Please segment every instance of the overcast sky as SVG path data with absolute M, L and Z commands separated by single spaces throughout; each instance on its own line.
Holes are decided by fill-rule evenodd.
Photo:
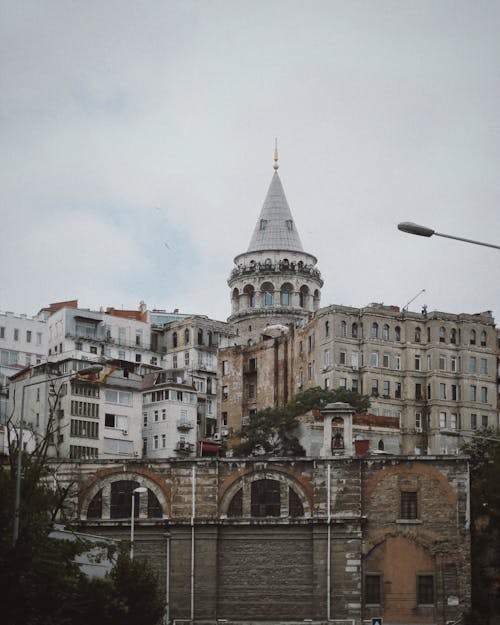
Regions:
M 500 1 L 417 0 L 329 1 L 257 0 L 183 1 L 0 0 L 0 267 L 0 309 L 32 314 L 50 302 L 78 298 L 81 307 L 137 308 L 141 299 L 152 307 L 225 319 L 230 314 L 228 280 L 234 256 L 246 250 L 272 176 L 274 137 L 278 137 L 281 180 L 305 249 L 316 256 L 325 282 L 321 303 L 363 306 L 373 301 L 403 306 L 423 289 L 427 289 L 409 307 L 458 313 L 491 310 L 500 321 L 500 251 L 436 238 L 425 239 L 398 232 L 399 221 L 415 221 L 444 232 L 500 245 Z

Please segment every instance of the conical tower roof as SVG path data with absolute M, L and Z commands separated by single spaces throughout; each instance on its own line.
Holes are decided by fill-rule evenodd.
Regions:
M 282 184 L 276 170 L 272 179 L 258 220 L 253 233 L 247 252 L 251 252 L 267 250 L 278 250 L 303 251 L 302 244 L 294 223 L 288 203 L 286 199 Z

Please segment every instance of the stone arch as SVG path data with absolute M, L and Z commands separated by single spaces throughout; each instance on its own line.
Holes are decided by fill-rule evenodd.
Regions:
M 262 304 L 265 306 L 272 306 L 274 302 L 274 290 L 275 292 L 274 285 L 270 282 L 266 281 L 261 285 L 261 289 Z
M 292 301 L 293 286 L 290 282 L 286 282 L 281 286 L 280 293 L 280 304 L 284 306 L 291 305 Z
M 274 470 L 263 470 L 247 474 L 236 480 L 226 489 L 221 498 L 220 505 L 221 518 L 227 518 L 229 510 L 234 498 L 241 492 L 245 491 L 249 492 L 252 484 L 261 480 L 272 480 L 278 482 L 286 488 L 288 486 L 302 506 L 304 517 L 311 517 L 311 504 L 301 485 L 291 476 L 285 473 Z M 288 505 L 291 506 L 291 500 Z
M 81 520 L 86 520 L 89 507 L 95 499 L 99 492 L 102 492 L 104 510 L 110 506 L 111 490 L 113 483 L 124 481 L 128 481 L 146 488 L 155 496 L 162 511 L 162 516 L 159 518 L 168 518 L 170 515 L 166 494 L 162 487 L 152 478 L 141 473 L 137 473 L 130 471 L 117 471 L 102 477 L 98 477 L 85 491 L 79 503 L 80 517 Z M 108 513 L 101 516 L 101 519 L 109 519 L 110 515 Z
M 249 284 L 248 284 L 244 287 L 243 292 L 246 297 L 246 301 L 247 307 L 251 308 L 255 307 L 255 289 L 253 285 Z
M 234 288 L 232 292 L 231 300 L 232 304 L 232 308 L 233 314 L 237 313 L 239 310 L 239 300 L 240 294 L 238 288 Z
M 308 308 L 310 292 L 309 288 L 307 285 L 303 285 L 300 287 L 299 294 L 299 306 L 306 309 Z

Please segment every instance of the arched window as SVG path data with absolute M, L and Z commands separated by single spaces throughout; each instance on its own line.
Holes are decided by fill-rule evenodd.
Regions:
M 487 345 L 487 336 L 486 331 L 482 331 L 480 337 L 480 344 L 482 347 L 486 347 Z
M 266 268 L 268 268 L 268 269 L 272 267 L 272 260 L 270 258 L 266 258 L 264 263 Z
M 190 334 L 189 329 L 186 328 L 184 332 L 184 341 L 185 345 L 188 345 L 190 340 Z
M 450 332 L 450 343 L 455 344 L 457 343 L 457 330 L 453 328 Z
M 352 325 L 351 334 L 353 339 L 354 338 L 358 338 L 358 325 L 355 321 Z
M 340 323 L 340 336 L 342 337 L 346 337 L 347 335 L 347 325 L 345 321 L 343 319 Z
M 301 308 L 306 308 L 308 303 L 309 289 L 306 285 L 304 285 L 300 288 L 299 295 L 299 304 Z
M 371 326 L 370 338 L 377 339 L 378 337 L 379 328 L 378 323 L 374 322 L 373 322 Z
M 207 332 L 207 336 L 208 346 L 212 346 L 213 342 L 212 333 L 210 330 Z
M 273 286 L 270 282 L 265 282 L 262 286 L 261 288 L 264 306 L 272 306 L 273 304 L 274 287 Z
M 325 337 L 329 337 L 330 330 L 329 325 L 329 321 L 327 320 L 326 319 L 324 327 L 325 329 Z
M 383 451 L 385 447 L 384 448 L 384 443 L 382 439 L 381 438 L 378 442 L 378 450 Z
M 476 332 L 475 330 L 471 330 L 470 335 L 470 343 L 471 345 L 475 345 L 476 343 Z
M 132 509 L 132 497 L 135 497 L 134 506 L 134 518 L 142 517 L 141 509 L 147 508 L 147 518 L 163 518 L 163 509 L 156 495 L 151 489 L 147 489 L 147 493 L 134 493 L 133 491 L 139 486 L 139 482 L 132 480 L 118 480 L 111 483 L 110 488 L 110 498 L 107 502 L 110 516 L 111 519 L 125 519 L 130 520 Z M 87 519 L 99 519 L 103 518 L 103 489 L 100 489 L 94 496 L 90 502 L 87 509 Z M 144 502 L 148 503 L 146 507 Z
M 290 283 L 286 283 L 282 285 L 280 295 L 280 301 L 281 305 L 286 306 L 290 305 L 291 301 L 291 295 L 293 288 L 291 284 Z
M 398 342 L 402 341 L 401 340 L 401 328 L 398 326 L 396 326 L 394 330 L 395 334 L 395 340 Z
M 420 343 L 421 341 L 421 329 L 420 327 L 416 327 L 415 329 L 414 336 L 414 340 L 416 343 Z
M 253 287 L 254 286 L 248 285 L 244 287 L 244 293 L 247 297 L 248 307 L 255 307 L 255 291 Z
M 178 337 L 177 332 L 174 332 L 172 336 L 173 347 L 176 348 L 178 345 Z
M 198 345 L 203 345 L 203 330 L 201 329 L 199 329 L 197 335 L 197 341 Z
M 446 331 L 444 327 L 440 327 L 439 330 L 439 342 L 441 343 L 445 343 L 446 341 Z
M 236 518 L 249 515 L 256 518 L 273 517 L 290 517 L 295 518 L 304 516 L 304 506 L 298 492 L 285 482 L 268 478 L 264 478 L 251 481 L 237 491 L 233 496 L 227 509 L 227 517 Z M 244 497 L 249 497 L 245 502 Z
M 384 324 L 383 328 L 382 329 L 382 336 L 383 340 L 388 341 L 390 337 L 390 329 L 388 324 Z

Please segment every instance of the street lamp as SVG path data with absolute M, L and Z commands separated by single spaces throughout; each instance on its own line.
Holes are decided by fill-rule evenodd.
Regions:
M 132 491 L 131 508 L 131 520 L 130 543 L 130 559 L 133 560 L 134 556 L 134 533 L 135 511 L 135 494 L 138 493 L 138 494 L 147 492 L 147 487 L 137 487 Z
M 465 242 L 497 249 L 500 249 L 500 246 L 492 244 L 446 234 L 437 232 L 433 229 L 410 222 L 400 222 L 397 227 L 401 231 L 419 236 L 430 237 L 433 235 Z
M 19 422 L 19 442 L 18 447 L 16 480 L 15 501 L 15 508 L 13 530 L 13 536 L 12 545 L 16 545 L 19 535 L 20 508 L 21 498 L 21 479 L 22 465 L 23 443 L 24 410 L 25 390 L 28 387 L 45 383 L 53 382 L 54 378 L 43 381 L 38 381 L 25 384 L 22 389 L 21 406 L 21 410 Z M 103 369 L 101 365 L 94 365 L 76 371 L 72 371 L 70 374 L 58 375 L 56 379 L 61 379 L 70 378 L 77 375 L 86 375 L 99 372 Z

